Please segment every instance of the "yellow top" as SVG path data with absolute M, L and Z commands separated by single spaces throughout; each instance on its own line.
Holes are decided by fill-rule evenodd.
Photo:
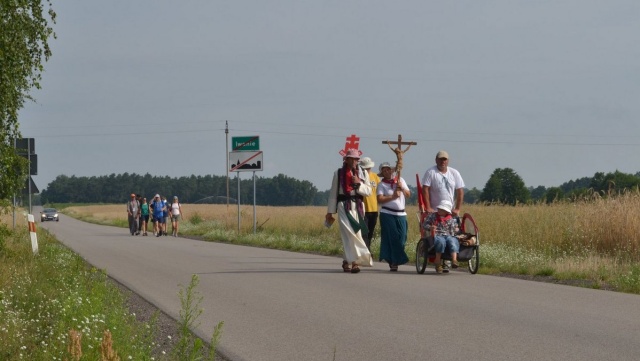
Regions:
M 378 212 L 377 191 L 377 187 L 380 180 L 379 176 L 376 173 L 369 171 L 369 175 L 370 183 L 372 190 L 371 194 L 364 198 L 365 212 Z

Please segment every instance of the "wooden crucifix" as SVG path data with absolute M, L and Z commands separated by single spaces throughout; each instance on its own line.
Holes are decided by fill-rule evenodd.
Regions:
M 403 167 L 403 157 L 404 153 L 410 149 L 411 145 L 417 145 L 417 142 L 403 142 L 402 137 L 399 133 L 397 142 L 395 141 L 382 141 L 382 144 L 387 144 L 391 150 L 395 153 L 397 158 L 396 167 L 396 175 L 398 180 L 400 177 L 401 171 Z M 402 150 L 402 145 L 407 145 L 406 149 Z M 398 146 L 394 148 L 390 145 L 395 144 Z

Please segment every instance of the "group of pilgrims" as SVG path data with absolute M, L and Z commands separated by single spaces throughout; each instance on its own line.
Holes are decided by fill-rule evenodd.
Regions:
M 325 219 L 325 226 L 330 227 L 336 219 L 332 216 L 336 213 L 343 246 L 342 270 L 348 273 L 360 273 L 360 266 L 373 267 L 371 243 L 376 225 L 380 222 L 380 251 L 378 261 L 388 263 L 390 272 L 398 272 L 398 266 L 407 263 L 409 259 L 405 251 L 407 236 L 407 214 L 405 209 L 406 199 L 412 194 L 406 182 L 400 175 L 402 152 L 396 152 L 399 161 L 394 168 L 389 162 L 380 163 L 377 174 L 371 170 L 376 164 L 368 157 L 361 158 L 361 151 L 353 148 L 344 151 L 343 166 L 334 171 Z M 443 253 L 451 253 L 450 268 L 458 268 L 457 255 L 459 251 L 459 241 L 455 236 L 459 230 L 456 218 L 459 214 L 463 199 L 464 182 L 459 172 L 448 166 L 449 156 L 447 152 L 442 150 L 437 152 L 435 160 L 436 164 L 426 170 L 421 180 L 422 211 L 428 214 L 421 227 L 429 231 L 433 228 L 436 257 L 434 270 L 438 273 L 449 273 L 449 264 L 440 261 Z
M 157 237 L 168 235 L 167 230 L 167 225 L 171 217 L 172 233 L 174 237 L 178 236 L 179 221 L 182 214 L 182 209 L 177 196 L 173 196 L 173 202 L 169 203 L 166 197 L 156 194 L 151 202 L 147 202 L 147 198 L 136 194 L 132 193 L 127 204 L 129 231 L 132 236 L 137 235 L 147 236 L 149 220 L 151 220 L 153 227 L 153 235 Z

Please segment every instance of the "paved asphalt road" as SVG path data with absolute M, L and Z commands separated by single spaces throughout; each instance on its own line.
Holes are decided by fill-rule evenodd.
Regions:
M 188 285 L 192 274 L 197 274 L 201 282 L 197 290 L 203 295 L 201 326 L 194 332 L 208 340 L 219 320 L 224 322 L 220 351 L 233 361 L 340 360 L 351 361 L 366 360 L 640 360 L 640 296 L 545 283 L 456 272 L 437 276 L 432 269 L 419 276 L 413 266 L 401 266 L 399 273 L 390 273 L 386 264 L 377 263 L 358 274 L 344 274 L 340 268 L 341 260 L 337 258 L 192 240 L 182 238 L 130 236 L 126 229 L 88 224 L 62 215 L 59 222 L 45 222 L 37 225 L 50 230 L 62 242 L 95 266 L 106 270 L 108 274 L 177 319 L 180 310 L 179 285 Z

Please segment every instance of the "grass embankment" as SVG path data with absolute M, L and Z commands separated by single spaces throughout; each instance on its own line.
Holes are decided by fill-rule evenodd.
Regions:
M 595 197 L 584 202 L 513 206 L 485 205 L 465 205 L 463 210 L 474 217 L 480 230 L 480 274 L 512 274 L 547 277 L 562 281 L 575 280 L 577 284 L 589 287 L 613 289 L 621 292 L 640 293 L 640 218 L 640 193 L 630 192 L 619 196 L 606 198 Z M 337 226 L 326 229 L 323 224 L 326 207 L 256 207 L 257 233 L 253 234 L 253 206 L 240 206 L 240 230 L 238 231 L 238 206 L 182 204 L 184 215 L 180 225 L 180 234 L 198 236 L 205 240 L 225 242 L 296 251 L 335 255 L 343 253 Z M 90 222 L 128 227 L 123 205 L 68 206 L 63 213 Z M 415 258 L 415 246 L 420 237 L 417 207 L 408 207 L 409 234 L 406 249 L 412 263 Z M 371 248 L 375 256 L 379 255 L 379 235 Z
M 179 291 L 182 307 L 177 340 L 170 340 L 166 350 L 157 341 L 155 320 L 140 322 L 127 309 L 124 296 L 103 271 L 89 267 L 81 258 L 59 243 L 46 232 L 38 230 L 38 254 L 34 255 L 31 246 L 30 237 L 24 217 L 17 218 L 16 230 L 9 230 L 10 217 L 4 215 L 0 221 L 0 360 L 102 360 L 106 361 L 127 360 L 191 360 L 202 359 L 206 355 L 214 356 L 221 325 L 217 327 L 209 349 L 189 332 L 200 313 L 199 304 L 200 299 L 195 290 L 197 279 L 193 279 L 189 286 Z

